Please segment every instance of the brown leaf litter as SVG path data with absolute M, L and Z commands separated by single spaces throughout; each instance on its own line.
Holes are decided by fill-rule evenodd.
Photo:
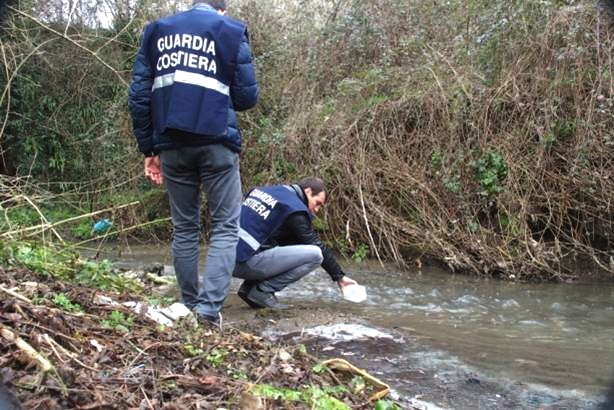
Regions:
M 97 303 L 97 297 L 103 295 L 118 301 L 145 301 L 143 296 L 112 293 L 53 280 L 24 269 L 0 269 L 0 381 L 11 385 L 23 409 L 63 409 L 237 409 L 309 408 L 306 404 L 258 397 L 249 391 L 256 384 L 270 384 L 279 388 L 299 389 L 310 385 L 322 387 L 338 385 L 340 380 L 330 371 L 318 374 L 311 370 L 318 361 L 295 346 L 281 346 L 235 328 L 226 326 L 223 334 L 201 328 L 195 328 L 187 320 L 172 327 L 164 327 L 121 305 L 110 306 Z M 366 395 L 345 393 L 339 399 L 352 408 L 371 408 Z M 104 325 L 102 321 L 109 318 L 113 310 L 130 319 L 127 332 Z M 52 300 L 61 293 L 81 309 L 69 312 L 58 307 Z

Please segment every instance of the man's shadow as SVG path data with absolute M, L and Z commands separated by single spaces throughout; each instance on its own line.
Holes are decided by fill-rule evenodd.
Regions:
M 605 396 L 605 400 L 603 403 L 598 406 L 596 410 L 614 410 L 614 378 L 613 378 L 609 388 L 606 393 Z
M 1 372 L 0 375 L 0 410 L 20 410 L 21 407 L 12 387 L 11 388 L 10 383 L 6 383 Z

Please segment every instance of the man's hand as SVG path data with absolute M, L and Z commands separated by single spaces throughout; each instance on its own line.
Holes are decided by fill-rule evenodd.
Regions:
M 337 283 L 340 289 L 342 289 L 346 286 L 351 285 L 357 285 L 358 283 L 354 280 L 346 276 L 344 276 L 339 280 L 338 279 Z
M 145 157 L 144 168 L 145 176 L 156 185 L 162 185 L 163 180 L 161 171 L 160 166 L 160 159 L 158 155 L 153 157 Z

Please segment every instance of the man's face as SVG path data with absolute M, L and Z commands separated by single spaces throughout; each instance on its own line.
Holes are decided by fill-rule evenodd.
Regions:
M 324 204 L 326 200 L 326 195 L 324 191 L 322 191 L 314 196 L 310 187 L 306 187 L 304 191 L 307 198 L 308 204 L 309 209 L 314 215 L 318 213 Z

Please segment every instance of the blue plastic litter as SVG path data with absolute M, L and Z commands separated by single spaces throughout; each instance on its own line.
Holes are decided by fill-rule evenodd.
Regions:
M 111 221 L 107 219 L 103 219 L 98 221 L 93 225 L 92 230 L 94 233 L 99 234 L 107 232 L 111 227 L 113 225 L 112 221 Z

